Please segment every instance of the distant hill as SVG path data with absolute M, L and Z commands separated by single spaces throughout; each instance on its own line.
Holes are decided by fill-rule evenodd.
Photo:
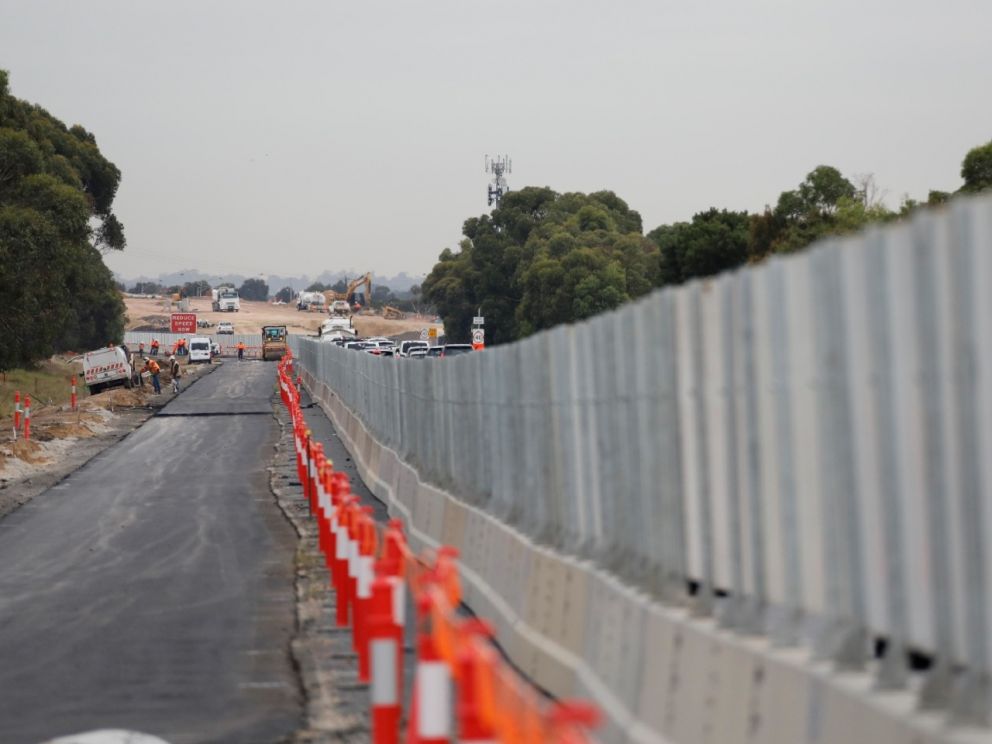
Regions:
M 153 282 L 166 286 L 179 285 L 196 281 L 205 281 L 213 285 L 227 283 L 239 286 L 248 278 L 258 278 L 257 274 L 251 277 L 238 274 L 211 274 L 192 269 L 160 274 L 156 276 L 143 275 L 134 277 L 125 277 L 117 274 L 115 278 L 130 287 L 139 282 Z M 286 286 L 290 286 L 296 291 L 302 290 L 314 282 L 333 284 L 342 279 L 350 280 L 360 275 L 358 271 L 332 271 L 326 270 L 319 275 L 290 277 L 271 275 L 264 277 L 272 294 Z M 394 276 L 383 276 L 373 273 L 373 286 L 380 285 L 386 286 L 396 294 L 401 295 L 407 293 L 410 287 L 423 281 L 423 277 L 411 276 L 402 272 Z

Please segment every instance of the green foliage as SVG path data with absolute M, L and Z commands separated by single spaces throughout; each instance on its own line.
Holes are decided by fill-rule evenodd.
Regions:
M 117 286 L 98 249 L 124 249 L 124 228 L 111 211 L 120 178 L 120 171 L 100 154 L 93 135 L 77 125 L 70 129 L 43 109 L 10 96 L 7 73 L 0 70 L 0 333 L 5 342 L 0 349 L 0 370 L 27 364 L 58 350 L 88 350 L 122 338 L 125 310 Z
M 274 299 L 284 302 L 288 304 L 293 300 L 295 293 L 292 287 L 286 286 L 282 288 L 275 294 Z
M 707 276 L 736 267 L 744 263 L 748 257 L 750 219 L 745 212 L 712 209 L 695 215 L 691 222 L 659 227 L 648 235 L 659 247 L 660 276 L 662 284 L 676 284 L 698 277 Z
M 247 300 L 264 301 L 268 300 L 269 290 L 268 285 L 264 280 L 256 278 L 250 278 L 245 280 L 238 291 L 240 297 Z
M 421 288 L 423 298 L 439 310 L 449 339 L 468 339 L 472 317 L 479 312 L 486 318 L 487 344 L 508 342 L 558 324 L 576 321 L 615 307 L 650 290 L 658 280 L 657 248 L 641 235 L 641 217 L 612 192 L 558 194 L 549 188 L 530 187 L 508 193 L 493 213 L 465 220 L 459 252 L 445 249 Z
M 321 282 L 318 281 L 313 283 L 306 287 L 304 291 L 309 292 L 322 292 L 331 288 Z
M 184 297 L 199 297 L 210 294 L 211 286 L 206 280 L 195 280 L 197 281 L 187 282 L 180 288 L 179 293 Z
M 992 187 L 992 141 L 974 148 L 967 153 L 962 163 L 961 174 L 964 181 L 961 191 L 967 193 L 976 193 L 985 189 Z

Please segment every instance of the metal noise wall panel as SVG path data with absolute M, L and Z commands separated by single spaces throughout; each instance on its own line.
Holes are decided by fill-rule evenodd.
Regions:
M 710 487 L 701 493 L 703 504 L 702 532 L 706 551 L 710 554 L 713 568 L 709 578 L 714 589 L 729 590 L 732 585 L 732 552 L 730 530 L 730 502 L 733 485 L 728 437 L 731 426 L 729 407 L 729 382 L 727 378 L 727 361 L 731 352 L 724 311 L 724 305 L 729 288 L 729 278 L 725 275 L 714 280 L 704 281 L 701 286 L 701 336 L 703 369 L 702 373 L 705 427 L 705 461 Z
M 650 303 L 655 307 L 650 323 L 658 331 L 657 342 L 660 358 L 658 370 L 658 396 L 655 404 L 660 450 L 651 460 L 657 463 L 658 496 L 661 500 L 657 533 L 666 569 L 668 587 L 680 597 L 684 589 L 684 578 L 686 571 L 686 533 L 684 499 L 682 488 L 681 440 L 686 424 L 680 413 L 678 350 L 677 330 L 679 321 L 677 295 L 674 291 L 656 293 Z
M 974 432 L 962 432 L 962 419 L 970 408 L 963 410 L 959 403 L 959 389 L 966 388 L 965 396 L 973 401 L 974 391 L 969 384 L 967 367 L 959 363 L 968 348 L 962 348 L 963 337 L 968 335 L 967 324 L 971 317 L 960 312 L 961 304 L 968 302 L 969 284 L 960 280 L 967 274 L 967 265 L 961 270 L 959 263 L 965 251 L 961 222 L 955 220 L 942 220 L 936 224 L 936 238 L 930 245 L 934 267 L 934 300 L 938 309 L 935 367 L 938 408 L 941 424 L 940 435 L 945 455 L 943 470 L 945 474 L 943 493 L 936 496 L 937 507 L 941 508 L 944 528 L 937 536 L 938 549 L 944 553 L 944 568 L 947 572 L 948 618 L 952 660 L 961 663 L 969 662 L 968 633 L 969 594 L 973 591 L 966 581 L 968 566 L 966 521 L 969 517 L 969 503 L 965 492 L 969 466 L 964 460 L 967 448 L 973 446 Z
M 579 361 L 576 372 L 580 417 L 580 441 L 581 474 L 583 485 L 579 516 L 581 534 L 584 540 L 584 554 L 592 558 L 602 543 L 602 528 L 598 510 L 600 487 L 600 463 L 597 450 L 598 426 L 595 398 L 596 394 L 596 359 L 598 350 L 595 341 L 595 330 L 590 323 L 584 323 L 576 327 L 576 338 L 575 347 Z
M 921 374 L 917 328 L 916 267 L 910 247 L 916 228 L 900 227 L 898 238 L 887 242 L 886 247 L 890 294 L 888 326 L 893 362 L 890 381 L 893 393 L 893 416 L 892 433 L 895 440 L 895 472 L 899 482 L 899 510 L 903 520 L 901 525 L 903 554 L 901 559 L 906 567 L 908 584 L 912 588 L 906 597 L 909 619 L 908 638 L 913 644 L 923 648 L 933 648 L 933 625 L 930 609 L 930 540 L 926 526 L 924 447 L 921 394 L 918 380 Z
M 734 293 L 728 306 L 734 347 L 733 362 L 734 452 L 735 456 L 737 489 L 737 536 L 740 558 L 736 563 L 735 591 L 763 603 L 766 599 L 765 582 L 763 572 L 763 510 L 761 501 L 759 432 L 760 422 L 757 407 L 754 330 L 755 321 L 752 296 L 753 272 L 740 272 L 735 276 Z M 748 622 L 754 622 L 755 618 L 748 618 Z
M 959 312 L 970 315 L 971 324 L 960 329 L 964 335 L 958 350 L 963 362 L 970 362 L 971 398 L 967 386 L 961 387 L 959 406 L 962 411 L 970 411 L 973 417 L 962 416 L 962 441 L 971 440 L 973 446 L 965 450 L 962 464 L 971 475 L 964 480 L 965 496 L 971 505 L 967 518 L 968 552 L 966 560 L 970 585 L 974 588 L 969 616 L 969 633 L 972 664 L 981 659 L 986 673 L 992 672 L 992 342 L 992 291 L 992 249 L 992 201 L 975 202 L 961 208 L 955 207 L 965 249 L 958 268 L 959 286 L 968 288 Z
M 680 420 L 687 423 L 681 430 L 681 450 L 682 496 L 684 503 L 684 519 L 686 538 L 686 573 L 689 578 L 698 581 L 709 580 L 708 563 L 703 535 L 704 516 L 702 498 L 705 479 L 704 448 L 704 421 L 700 415 L 702 394 L 701 386 L 702 378 L 699 296 L 700 286 L 698 282 L 693 282 L 677 294 L 677 348 Z
M 784 393 L 789 399 L 793 445 L 792 450 L 796 495 L 796 524 L 799 552 L 801 607 L 815 614 L 821 614 L 828 610 L 825 581 L 823 519 L 824 507 L 821 498 L 818 446 L 816 389 L 817 384 L 816 353 L 814 342 L 811 271 L 808 262 L 800 258 L 792 258 L 784 262 L 785 309 L 789 340 L 789 374 Z
M 879 399 L 888 393 L 880 383 L 884 379 L 882 371 L 891 363 L 887 338 L 883 338 L 884 328 L 877 328 L 887 296 L 884 273 L 877 268 L 883 255 L 884 233 L 876 229 L 867 234 L 862 247 L 846 246 L 840 255 L 842 280 L 845 287 L 847 355 L 850 387 L 851 445 L 855 454 L 854 475 L 862 559 L 860 570 L 861 590 L 865 599 L 865 623 L 877 633 L 890 624 L 892 599 L 891 592 L 901 586 L 900 577 L 889 577 L 887 569 L 901 570 L 899 563 L 890 567 L 886 552 L 889 542 L 885 497 L 887 487 L 883 454 L 885 408 Z
M 781 261 L 772 261 L 751 273 L 753 295 L 754 331 L 754 358 L 756 385 L 756 406 L 759 428 L 757 433 L 759 466 L 761 477 L 759 492 L 762 504 L 762 531 L 764 542 L 760 559 L 769 602 L 783 606 L 789 603 L 786 578 L 785 543 L 783 536 L 783 518 L 784 514 L 783 479 L 780 470 L 788 451 L 782 451 L 779 440 L 778 413 L 780 373 L 776 366 L 776 355 L 784 354 L 786 347 L 784 341 L 776 336 L 776 321 L 784 325 L 780 307 L 772 293 L 777 288 L 781 288 L 781 281 L 773 281 L 782 271 Z
M 637 531 L 633 547 L 638 560 L 639 580 L 651 589 L 658 589 L 652 584 L 662 578 L 663 559 L 661 554 L 664 538 L 660 516 L 662 501 L 661 491 L 663 487 L 657 465 L 661 460 L 661 428 L 658 418 L 658 391 L 662 369 L 659 330 L 654 311 L 658 295 L 648 297 L 629 307 L 626 321 L 629 325 L 634 354 L 628 373 L 628 407 L 631 417 L 627 424 L 628 439 L 625 443 L 626 466 L 631 485 L 631 498 L 637 515 L 633 523 Z

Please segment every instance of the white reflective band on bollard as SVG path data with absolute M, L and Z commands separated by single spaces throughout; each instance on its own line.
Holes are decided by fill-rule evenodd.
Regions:
M 418 735 L 424 738 L 447 738 L 450 734 L 451 710 L 451 692 L 448 667 L 445 662 L 419 662 L 416 673 Z
M 369 599 L 372 595 L 372 584 L 374 577 L 373 556 L 358 555 L 356 559 L 357 577 L 356 595 L 360 599 Z
M 357 578 L 358 574 L 357 562 L 358 552 L 358 545 L 356 541 L 350 539 L 350 536 L 347 540 L 347 553 L 346 557 L 348 562 L 348 575 L 352 578 Z
M 344 561 L 347 557 L 347 543 L 348 541 L 346 529 L 340 525 L 336 525 L 335 530 L 336 539 L 335 546 L 335 558 Z
M 395 625 L 402 627 L 405 625 L 405 584 L 400 577 L 389 577 L 392 585 L 392 618 Z
M 372 676 L 371 701 L 373 706 L 398 704 L 397 673 L 397 648 L 395 639 L 373 639 L 370 644 L 371 654 L 371 668 Z

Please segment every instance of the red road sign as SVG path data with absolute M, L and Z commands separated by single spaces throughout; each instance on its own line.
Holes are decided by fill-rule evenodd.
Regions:
M 170 329 L 172 333 L 196 334 L 196 313 L 172 313 Z

